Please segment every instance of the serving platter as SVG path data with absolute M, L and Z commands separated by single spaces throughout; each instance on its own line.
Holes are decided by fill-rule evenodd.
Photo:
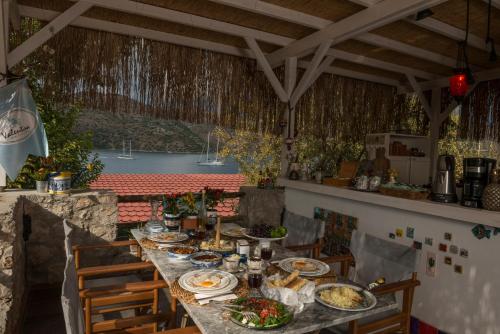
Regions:
M 194 246 L 180 245 L 170 245 L 166 247 L 167 251 L 167 254 L 169 258 L 180 260 L 187 260 L 194 254 L 198 251 L 198 248 Z M 184 253 L 180 252 L 175 252 L 175 250 L 181 250 L 184 249 L 188 252 Z
M 330 272 L 330 267 L 325 263 L 321 261 L 313 259 L 307 258 L 295 257 L 291 257 L 293 258 L 288 258 L 280 261 L 278 265 L 282 269 L 290 273 L 298 269 L 300 276 L 306 276 L 310 277 L 321 276 L 326 274 Z M 304 266 L 314 267 L 314 270 L 301 269 L 294 267 L 294 263 L 302 263 L 306 265 Z
M 327 307 L 342 311 L 357 312 L 369 310 L 375 307 L 377 303 L 377 299 L 372 293 L 361 287 L 356 285 L 344 283 L 331 283 L 327 284 L 319 285 L 315 290 L 315 300 L 319 303 Z M 333 304 L 328 302 L 324 300 L 320 297 L 321 292 L 327 289 L 338 288 L 341 287 L 347 287 L 352 289 L 359 293 L 363 298 L 363 302 L 359 306 L 351 308 L 344 307 Z
M 189 239 L 188 235 L 184 233 L 172 232 L 163 232 L 161 233 L 156 233 L 147 235 L 147 238 L 158 243 L 172 243 L 181 242 Z
M 260 317 L 263 311 L 261 309 L 262 302 L 267 302 L 271 304 L 275 309 L 279 309 L 283 311 L 280 317 L 274 320 L 272 323 L 266 324 L 264 318 L 260 318 L 257 323 L 251 323 L 247 321 L 243 320 L 243 318 L 240 314 L 236 312 L 232 312 L 230 316 L 230 320 L 234 323 L 242 327 L 254 330 L 271 330 L 279 328 L 285 326 L 293 320 L 293 313 L 287 306 L 280 302 L 275 300 L 264 298 L 246 298 L 244 297 L 237 300 L 232 304 L 240 305 L 244 304 L 250 301 L 255 301 L 256 309 L 254 309 L 251 307 L 244 307 L 243 310 L 253 311 Z M 264 321 L 263 325 L 260 320 Z
M 248 229 L 244 228 L 243 227 L 242 232 L 243 236 L 254 240 L 258 240 L 260 242 L 268 242 L 277 241 L 285 239 L 288 235 L 288 233 L 282 237 L 276 238 L 267 238 L 257 237 L 250 235 Z
M 184 289 L 193 293 L 214 294 L 220 294 L 228 292 L 234 289 L 238 283 L 238 279 L 232 274 L 220 270 L 206 269 L 200 269 L 202 270 L 197 270 L 186 273 L 180 277 L 178 281 L 180 286 Z M 214 285 L 206 284 L 202 284 L 205 282 L 209 282 Z
M 225 236 L 236 238 L 243 237 L 245 228 L 239 227 L 230 227 L 228 228 L 222 228 L 221 230 L 221 234 Z

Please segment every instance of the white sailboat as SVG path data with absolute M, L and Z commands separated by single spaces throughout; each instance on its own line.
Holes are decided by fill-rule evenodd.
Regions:
M 209 159 L 210 145 L 210 131 L 207 136 L 207 144 L 206 157 L 205 161 L 201 161 L 201 155 L 203 154 L 204 150 L 204 148 L 202 151 L 200 155 L 200 161 L 198 161 L 199 166 L 200 165 L 211 166 L 223 166 L 224 162 L 220 160 L 218 155 L 219 145 L 219 138 L 217 138 L 216 156 L 214 160 Z
M 132 155 L 132 151 L 131 140 L 129 140 L 129 153 L 127 154 L 126 155 L 125 140 L 123 140 L 122 145 L 122 154 L 117 156 L 118 159 L 124 159 L 131 160 L 135 159 Z

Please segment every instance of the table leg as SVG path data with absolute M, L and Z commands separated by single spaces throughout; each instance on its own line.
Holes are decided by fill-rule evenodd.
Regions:
M 170 308 L 171 306 L 171 312 L 172 316 L 170 321 L 169 328 L 173 329 L 176 327 L 177 313 L 177 298 L 171 296 L 171 303 Z

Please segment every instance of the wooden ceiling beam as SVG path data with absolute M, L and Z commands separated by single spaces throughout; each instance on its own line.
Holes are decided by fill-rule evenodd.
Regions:
M 294 10 L 282 7 L 258 0 L 209 0 L 215 3 L 221 4 L 274 18 L 320 30 L 333 23 L 333 21 L 310 15 Z M 372 33 L 365 33 L 353 38 L 364 43 L 372 45 L 430 61 L 439 64 L 450 67 L 454 67 L 456 63 L 456 59 L 449 57 L 388 38 Z
M 491 0 L 492 6 L 498 9 L 500 9 L 500 0 Z M 489 0 L 484 0 L 482 1 L 488 4 L 489 2 Z
M 70 23 L 70 25 L 77 27 L 108 32 L 128 36 L 141 38 L 174 44 L 189 47 L 200 49 L 204 49 L 230 55 L 251 58 L 255 58 L 250 49 L 244 49 L 224 44 L 212 42 L 194 38 L 128 25 L 80 16 Z M 401 88 L 401 84 L 398 80 L 366 73 L 346 69 L 339 67 L 331 66 L 324 69 L 324 72 L 336 75 L 392 86 Z M 19 10 L 21 16 L 35 18 L 44 21 L 51 21 L 60 14 L 60 12 L 33 7 L 20 5 Z M 309 61 L 298 61 L 298 67 L 307 69 L 309 65 Z
M 268 57 L 272 65 L 282 63 L 286 57 L 294 56 L 317 46 L 327 39 L 332 39 L 334 44 L 336 44 L 377 28 L 388 24 L 410 15 L 422 9 L 444 2 L 445 0 L 385 0 L 335 23 L 330 24 L 324 28 L 299 40 L 294 41 L 285 47 L 278 50 L 270 54 Z

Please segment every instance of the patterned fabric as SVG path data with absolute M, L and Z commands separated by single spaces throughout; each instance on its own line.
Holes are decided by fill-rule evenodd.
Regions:
M 313 244 L 320 238 L 324 237 L 324 222 L 316 220 L 295 214 L 287 210 L 285 210 L 283 218 L 283 226 L 287 228 L 288 232 L 287 238 L 283 240 L 283 246 L 296 246 Z M 309 255 L 307 250 L 303 252 L 297 252 L 301 255 Z
M 67 254 L 67 259 L 64 274 L 64 278 L 62 286 L 61 300 L 66 329 L 66 334 L 81 334 L 85 333 L 84 328 L 84 317 L 77 287 L 77 277 L 74 257 L 71 253 L 71 243 L 70 239 L 73 230 L 65 219 L 63 223 L 65 234 L 65 243 Z
M 329 256 L 349 254 L 349 249 L 352 231 L 356 229 L 358 222 L 357 218 L 345 215 L 321 208 L 315 208 L 314 215 L 315 220 L 320 221 L 325 225 L 324 241 L 325 243 L 321 253 Z
M 412 273 L 416 271 L 416 267 L 420 256 L 420 252 L 413 248 L 393 242 L 387 241 L 359 231 L 353 231 L 352 236 L 350 250 L 356 261 L 356 269 L 354 274 L 353 281 L 366 285 L 384 276 L 386 283 L 396 282 L 411 278 Z

